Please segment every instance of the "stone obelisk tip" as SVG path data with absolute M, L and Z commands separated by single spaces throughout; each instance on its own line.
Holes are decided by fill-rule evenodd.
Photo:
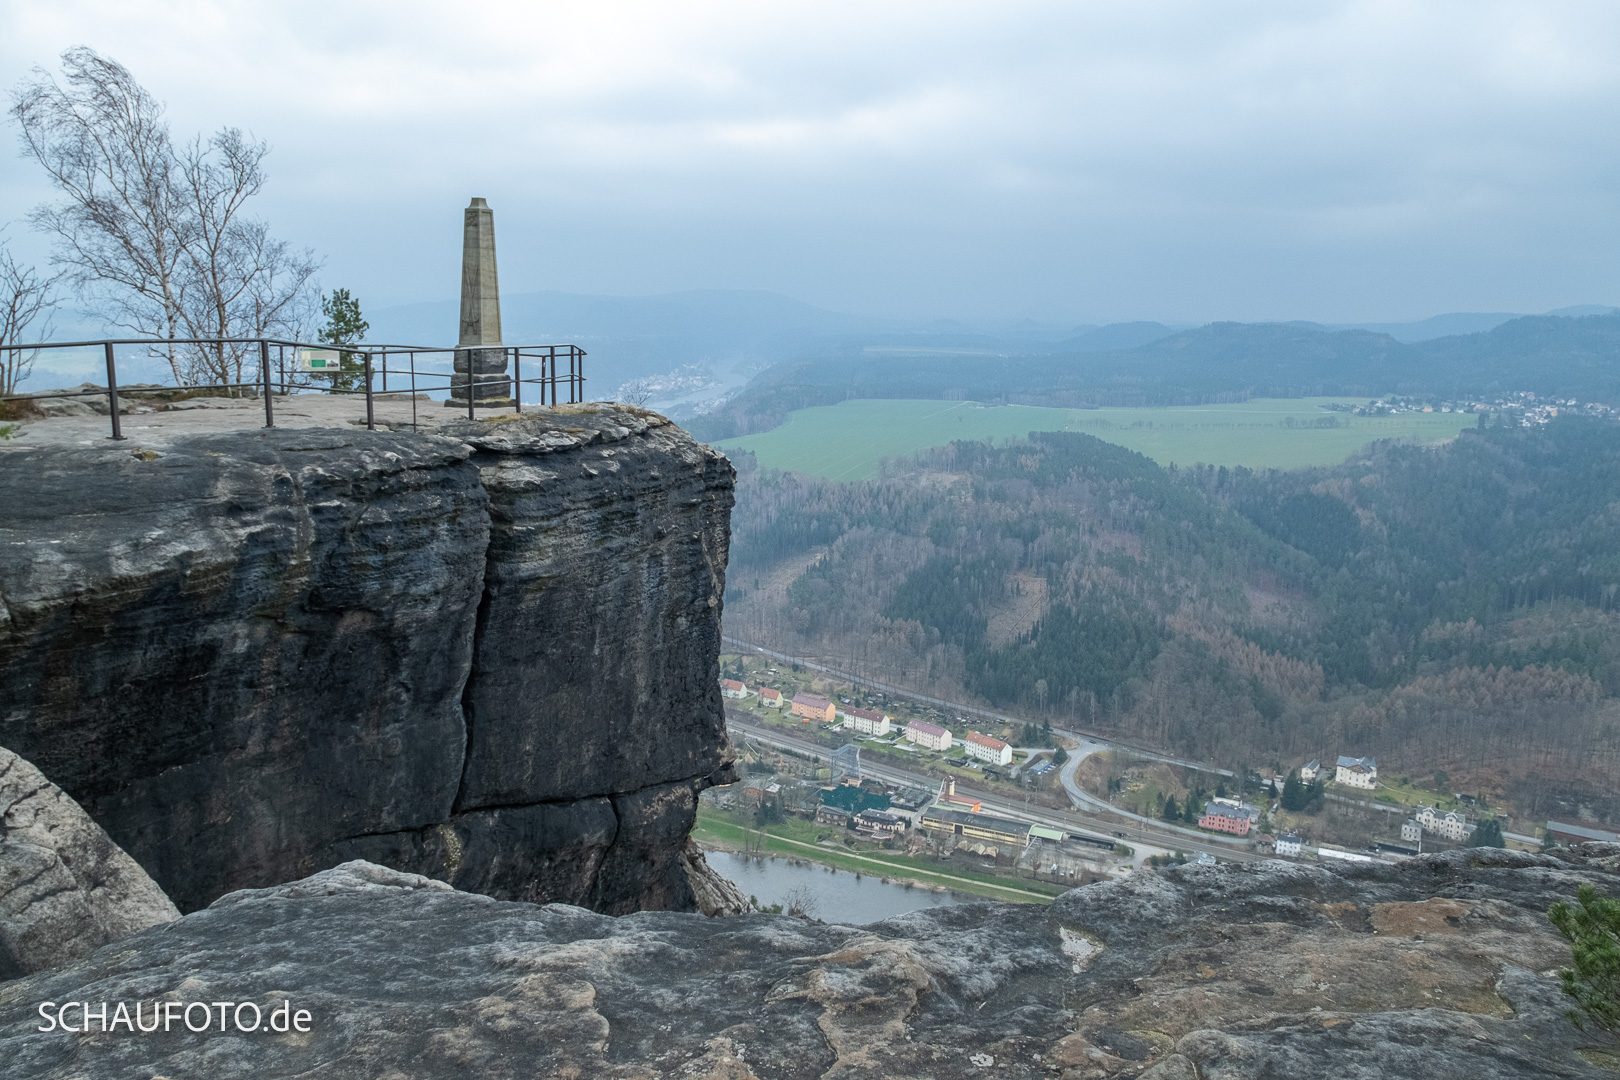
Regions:
M 461 306 L 459 346 L 500 346 L 501 338 L 498 283 L 492 211 L 484 198 L 472 198 L 464 214 L 464 232 Z
M 507 358 L 502 341 L 493 221 L 493 214 L 484 198 L 473 197 L 464 213 L 464 235 L 459 335 L 454 367 L 460 382 L 453 382 L 450 404 L 466 408 L 467 376 L 472 375 L 474 404 L 493 407 L 510 404 L 511 385 L 506 377 Z

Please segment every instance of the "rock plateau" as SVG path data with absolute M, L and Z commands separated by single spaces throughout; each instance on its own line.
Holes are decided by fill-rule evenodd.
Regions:
M 1542 856 L 1476 849 L 1386 864 L 1329 869 L 1286 863 L 1174 868 L 1070 891 L 1048 907 L 983 903 L 930 909 L 860 928 L 761 914 L 719 918 L 659 911 L 609 918 L 573 906 L 503 902 L 357 861 L 290 885 L 229 894 L 204 911 L 111 945 L 68 967 L 0 985 L 0 1075 L 44 1078 L 225 1076 L 425 1079 L 442 1077 L 787 1080 L 874 1078 L 1138 1078 L 1146 1080 L 1279 1080 L 1290 1077 L 1450 1080 L 1613 1076 L 1614 1047 L 1571 1026 L 1552 971 L 1569 957 L 1544 912 L 1586 881 L 1612 895 L 1620 885 L 1620 845 L 1592 845 Z M 39 1002 L 145 1002 L 224 1002 L 292 1003 L 312 1015 L 308 1033 L 160 1032 L 40 1032 Z

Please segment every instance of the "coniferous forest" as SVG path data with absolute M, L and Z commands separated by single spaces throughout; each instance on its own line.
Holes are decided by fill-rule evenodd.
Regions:
M 726 615 L 727 633 L 877 677 L 1227 765 L 1291 764 L 1341 753 L 1378 756 L 1382 770 L 1426 777 L 1444 770 L 1456 785 L 1512 799 L 1524 812 L 1608 816 L 1620 764 L 1620 424 L 1563 418 L 1538 428 L 1484 426 L 1436 449 L 1380 443 L 1339 467 L 1286 471 L 1160 467 L 1145 457 L 1080 433 L 1039 433 L 1005 446 L 963 442 L 890 464 L 880 481 L 844 484 L 758 469 L 742 454 Z

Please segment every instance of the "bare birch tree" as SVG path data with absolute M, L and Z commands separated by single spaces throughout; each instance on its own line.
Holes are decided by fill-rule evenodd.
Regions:
M 162 339 L 258 337 L 294 333 L 311 308 L 316 258 L 271 237 L 265 222 L 247 214 L 246 203 L 264 187 L 267 146 L 230 127 L 176 149 L 162 107 L 121 64 L 82 46 L 62 53 L 62 82 L 40 68 L 14 92 L 11 113 L 21 128 L 23 155 L 41 164 L 64 200 L 38 207 L 29 217 L 33 226 L 56 237 L 55 260 L 66 269 L 68 282 L 112 323 L 137 335 Z M 178 383 L 241 383 L 248 349 L 220 346 L 168 346 L 161 349 Z
M 6 348 L 46 337 L 49 333 L 50 309 L 54 306 L 56 278 L 41 275 L 34 266 L 19 263 L 6 244 L 0 241 L 0 395 L 11 395 L 31 369 L 37 353 Z

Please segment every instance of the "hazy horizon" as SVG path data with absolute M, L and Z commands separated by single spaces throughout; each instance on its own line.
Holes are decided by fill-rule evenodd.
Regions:
M 1535 312 L 1620 298 L 1614 150 L 1600 137 L 1620 112 L 1620 10 L 1594 2 L 1532 7 L 1503 3 L 1144 4 L 870 5 L 617 4 L 325 5 L 297 2 L 265 8 L 208 0 L 130 6 L 70 0 L 0 10 L 0 80 L 8 89 L 71 45 L 86 44 L 122 62 L 164 103 L 179 138 L 235 124 L 272 143 L 271 180 L 257 207 L 279 236 L 324 255 L 323 285 L 349 287 L 372 311 L 457 295 L 461 208 L 476 194 L 494 206 L 504 291 L 646 296 L 693 290 L 762 289 L 833 311 L 887 318 L 1024 318 L 1060 323 L 1310 320 L 1329 324 L 1414 321 L 1444 312 Z M 0 221 L 15 221 L 50 194 L 34 164 L 0 155 Z M 16 224 L 7 233 L 23 255 L 42 256 L 44 242 Z

